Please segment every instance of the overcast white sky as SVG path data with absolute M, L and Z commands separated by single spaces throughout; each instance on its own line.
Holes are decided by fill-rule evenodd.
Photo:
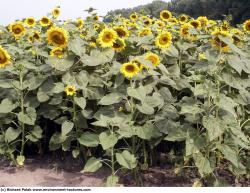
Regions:
M 1 5 L 0 18 L 0 25 L 6 25 L 13 21 L 17 19 L 21 19 L 29 16 L 33 16 L 37 19 L 51 11 L 55 6 L 61 6 L 62 13 L 59 19 L 74 19 L 80 16 L 84 17 L 88 14 L 82 10 L 88 9 L 86 8 L 92 7 L 98 9 L 98 13 L 101 15 L 105 15 L 108 11 L 116 9 L 125 8 L 132 8 L 132 7 L 152 2 L 154 0 L 0 0 Z M 171 0 L 163 0 L 167 2 Z

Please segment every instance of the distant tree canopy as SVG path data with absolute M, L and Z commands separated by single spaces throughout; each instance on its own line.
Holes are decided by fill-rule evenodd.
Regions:
M 232 15 L 232 24 L 236 24 L 244 22 L 246 19 L 250 19 L 250 0 L 173 0 L 170 2 L 165 2 L 160 0 L 156 0 L 151 3 L 146 5 L 140 6 L 130 9 L 122 9 L 111 11 L 107 14 L 110 15 L 121 14 L 122 16 L 127 17 L 133 12 L 136 12 L 151 15 L 155 17 L 159 17 L 160 10 L 167 9 L 177 14 L 181 14 L 184 13 L 189 15 L 193 17 L 197 17 L 201 15 L 207 16 L 210 19 L 223 19 L 225 15 Z

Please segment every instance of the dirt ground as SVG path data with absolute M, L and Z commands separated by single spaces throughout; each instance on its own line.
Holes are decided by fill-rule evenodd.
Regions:
M 0 158 L 0 187 L 7 186 L 5 187 L 17 186 L 21 187 L 25 186 L 32 187 L 39 187 L 43 186 L 50 187 L 61 187 L 65 186 L 74 187 L 101 187 L 106 186 L 105 184 L 106 178 L 110 175 L 110 171 L 106 168 L 101 168 L 97 173 L 86 174 L 80 173 L 84 165 L 80 160 L 69 157 L 63 159 L 53 156 L 43 157 L 27 158 L 24 167 L 19 167 L 11 166 L 9 161 Z M 197 174 L 194 170 L 186 171 L 177 175 L 174 172 L 171 165 L 164 164 L 164 166 L 159 165 L 158 167 L 150 168 L 140 173 L 140 176 L 145 187 L 188 187 L 192 186 L 193 182 L 199 178 Z M 244 179 L 236 183 L 235 182 L 233 176 L 223 171 L 221 174 L 223 179 L 230 183 L 226 186 L 241 186 L 250 187 L 250 179 Z M 120 179 L 119 183 L 122 186 L 136 186 L 131 175 L 124 173 L 119 173 Z
M 48 158 L 44 159 L 27 159 L 24 167 L 19 167 L 10 166 L 8 162 L 5 161 L 1 161 L 0 166 L 0 186 L 17 186 L 42 187 L 40 186 L 53 187 L 57 186 L 59 187 L 64 186 L 68 186 L 72 187 L 77 186 L 92 186 L 96 187 L 105 186 L 104 180 L 109 175 L 105 170 L 101 170 L 95 173 L 91 174 L 84 174 L 80 173 L 81 170 L 79 162 L 72 160 L 68 161 L 62 160 L 53 161 Z

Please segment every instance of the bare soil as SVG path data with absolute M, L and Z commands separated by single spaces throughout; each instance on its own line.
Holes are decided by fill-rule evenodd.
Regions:
M 27 158 L 23 167 L 11 166 L 9 161 L 5 160 L 0 157 L 0 187 L 7 186 L 5 187 L 17 186 L 21 187 L 25 186 L 32 187 L 39 187 L 43 186 L 50 187 L 61 187 L 65 186 L 76 187 L 101 187 L 106 186 L 105 183 L 106 179 L 110 174 L 109 168 L 103 168 L 95 173 L 84 174 L 80 172 L 83 168 L 84 164 L 78 159 L 74 159 L 70 156 L 65 156 L 62 160 L 61 156 L 56 156 L 47 156 L 31 158 Z M 139 176 L 144 187 L 188 187 L 192 186 L 193 182 L 199 178 L 198 174 L 194 169 L 190 170 L 185 170 L 176 175 L 171 164 L 164 164 L 157 167 L 150 168 L 141 172 Z M 235 181 L 235 178 L 229 173 L 225 171 L 219 171 L 222 181 L 227 181 L 226 186 L 239 186 L 250 187 L 250 179 L 243 179 L 239 181 Z M 125 172 L 119 172 L 120 179 L 119 183 L 122 186 L 136 186 L 132 176 Z M 210 186 L 212 185 L 206 184 L 204 181 L 204 186 Z

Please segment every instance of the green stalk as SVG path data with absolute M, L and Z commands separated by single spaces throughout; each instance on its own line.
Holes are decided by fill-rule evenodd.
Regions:
M 23 156 L 24 154 L 25 138 L 25 126 L 23 122 L 21 122 L 22 139 L 21 150 L 20 152 L 20 156 Z M 20 106 L 22 114 L 24 114 L 24 99 L 23 90 L 20 90 Z M 23 78 L 21 73 L 20 73 L 19 77 L 21 89 L 23 88 Z

